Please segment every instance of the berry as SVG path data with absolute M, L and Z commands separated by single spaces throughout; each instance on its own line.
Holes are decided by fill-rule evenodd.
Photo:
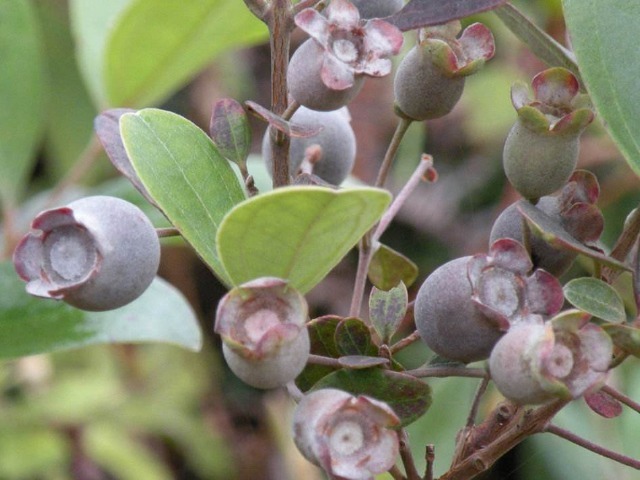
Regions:
M 459 40 L 455 37 L 460 29 L 460 23 L 456 21 L 445 25 L 421 30 L 419 44 L 412 48 L 399 65 L 394 82 L 395 104 L 398 115 L 417 121 L 442 117 L 450 112 L 458 102 L 464 89 L 465 77 L 477 71 L 485 62 L 493 56 L 494 48 L 493 38 L 490 31 L 481 24 L 474 24 L 466 28 Z
M 309 153 L 309 148 L 315 145 L 319 147 L 319 160 L 313 166 L 313 173 L 328 183 L 335 185 L 341 184 L 351 171 L 355 160 L 356 148 L 356 139 L 349 120 L 348 110 L 344 109 L 330 112 L 319 112 L 301 107 L 292 117 L 291 122 L 308 127 L 321 127 L 321 131 L 316 135 L 309 137 L 295 137 L 291 138 L 289 154 L 289 167 L 291 175 L 295 176 L 303 161 Z M 262 144 L 262 152 L 268 172 L 272 172 L 273 166 L 268 129 L 264 136 Z
M 310 461 L 324 469 L 333 478 L 360 480 L 369 479 L 375 475 L 388 471 L 395 463 L 399 450 L 398 434 L 390 428 L 399 426 L 400 420 L 387 404 L 365 396 L 354 396 L 338 389 L 321 389 L 310 393 L 303 398 L 295 409 L 293 421 L 294 440 L 301 453 Z
M 160 244 L 154 227 L 141 210 L 133 204 L 117 198 L 104 196 L 94 196 L 80 199 L 63 207 L 41 212 L 32 223 L 32 230 L 19 243 L 14 253 L 14 264 L 19 275 L 27 282 L 27 292 L 42 297 L 62 300 L 71 305 L 84 310 L 99 311 L 114 309 L 130 303 L 145 291 L 156 275 L 160 258 Z
M 517 191 L 524 197 L 535 202 L 542 196 L 549 195 L 560 189 L 569 179 L 576 166 L 579 152 L 579 137 L 584 129 L 594 118 L 593 112 L 588 108 L 581 106 L 583 99 L 579 94 L 579 83 L 575 76 L 565 69 L 557 67 L 542 71 L 533 78 L 532 85 L 534 95 L 531 99 L 526 85 L 516 84 L 512 87 L 511 98 L 518 115 L 518 119 L 510 131 L 505 142 L 503 157 L 503 164 L 506 176 Z
M 307 305 L 303 296 L 283 280 L 269 277 L 265 277 L 248 282 L 229 291 L 218 304 L 214 331 L 222 336 L 223 344 L 223 354 L 231 370 L 244 382 L 257 388 L 269 389 L 281 386 L 292 380 L 304 369 L 310 350 L 310 340 L 305 324 L 307 320 Z

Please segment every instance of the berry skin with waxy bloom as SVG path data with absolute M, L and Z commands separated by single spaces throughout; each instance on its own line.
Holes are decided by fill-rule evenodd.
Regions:
M 290 60 L 287 77 L 290 93 L 296 101 L 309 108 L 320 111 L 328 111 L 335 110 L 345 105 L 355 97 L 362 86 L 365 76 L 381 77 L 390 74 L 392 66 L 390 56 L 398 54 L 403 42 L 402 32 L 394 26 L 380 19 L 362 20 L 357 8 L 346 0 L 333 0 L 326 9 L 326 16 L 311 8 L 305 9 L 295 16 L 295 24 L 312 37 L 301 45 L 294 53 Z
M 118 198 L 105 196 L 93 196 L 77 200 L 65 206 L 41 212 L 32 222 L 32 230 L 24 236 L 14 251 L 13 260 L 17 272 L 27 283 L 27 293 L 41 297 L 62 300 L 75 307 L 91 311 L 111 310 L 127 304 L 139 297 L 148 287 L 157 273 L 160 259 L 160 246 L 157 234 L 152 224 L 140 209 L 134 205 Z
M 542 323 L 544 318 L 559 311 L 563 303 L 562 288 L 557 279 L 548 273 L 541 270 L 532 271 L 532 263 L 523 246 L 512 239 L 500 239 L 491 246 L 489 253 L 458 258 L 442 265 L 427 277 L 417 294 L 414 312 L 416 327 L 423 341 L 436 353 L 448 359 L 467 363 L 488 358 L 494 346 L 511 326 L 525 321 Z
M 582 132 L 592 121 L 594 117 L 593 111 L 585 105 L 585 97 L 579 94 L 579 83 L 575 76 L 566 69 L 555 67 L 539 73 L 532 79 L 533 99 L 529 97 L 529 92 L 526 85 L 518 83 L 512 87 L 511 98 L 518 115 L 518 119 L 510 131 L 505 142 L 503 156 L 503 164 L 506 176 L 515 189 L 525 198 L 533 201 L 559 190 L 568 180 L 576 167 L 579 150 L 579 139 Z
M 504 335 L 493 349 L 489 362 L 491 376 L 499 391 L 508 399 L 519 404 L 541 404 L 556 398 L 574 399 L 599 388 L 604 384 L 613 353 L 613 345 L 609 336 L 597 325 L 588 322 L 589 315 L 576 310 L 570 310 L 560 314 L 543 324 L 534 323 L 517 325 Z
M 399 441 L 397 432 L 390 429 L 399 426 L 400 420 L 387 404 L 366 396 L 354 396 L 338 389 L 320 389 L 306 395 L 297 406 L 294 413 L 293 424 L 294 440 L 299 450 L 308 460 L 324 469 L 327 473 L 340 479 L 357 480 L 369 480 L 393 467 L 399 452 Z
M 308 319 L 308 308 L 304 297 L 284 280 L 271 277 L 264 277 L 246 283 L 232 289 L 219 302 L 217 310 L 214 331 L 221 335 L 223 343 L 223 353 L 229 367 L 244 382 L 257 388 L 269 389 L 281 386 L 292 380 L 304 369 L 310 350 L 310 340 L 305 324 Z
M 319 154 L 311 172 L 332 185 L 340 185 L 352 170 L 356 155 L 356 139 L 350 120 L 350 116 L 346 107 L 339 110 L 328 112 L 320 112 L 300 107 L 292 117 L 291 121 L 296 124 L 307 127 L 320 128 L 319 134 L 308 137 L 295 137 L 291 138 L 289 153 L 289 172 L 294 177 L 308 153 L 307 149 L 313 146 L 319 147 Z M 273 164 L 272 154 L 269 141 L 269 130 L 267 130 L 263 138 L 262 147 L 262 153 L 269 173 L 272 174 Z
M 540 199 L 535 207 L 542 211 L 554 221 L 577 241 L 586 244 L 596 242 L 599 238 L 604 228 L 604 217 L 595 203 L 599 195 L 599 186 L 596 177 L 591 173 L 585 170 L 576 170 L 557 196 L 545 196 Z M 556 276 L 560 276 L 569 269 L 577 255 L 575 252 L 556 248 L 540 237 L 533 234 L 529 237 L 530 254 L 535 268 L 541 268 Z M 506 208 L 495 221 L 490 234 L 490 243 L 500 238 L 512 238 L 524 244 L 524 234 L 525 220 L 517 206 L 528 200 L 521 200 Z
M 396 111 L 400 116 L 418 121 L 442 117 L 452 110 L 460 98 L 464 89 L 465 77 L 478 71 L 486 61 L 493 57 L 495 48 L 493 37 L 489 29 L 482 24 L 476 23 L 466 28 L 459 38 L 455 38 L 461 28 L 460 21 L 454 21 L 449 23 L 420 30 L 418 45 L 414 46 L 402 60 L 398 68 L 394 82 L 395 104 Z

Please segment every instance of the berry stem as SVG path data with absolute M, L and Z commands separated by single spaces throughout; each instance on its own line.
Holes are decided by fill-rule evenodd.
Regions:
M 422 367 L 415 369 L 406 371 L 405 373 L 416 377 L 425 378 L 429 377 L 434 378 L 456 377 L 477 378 L 487 378 L 487 373 L 484 369 L 480 368 L 456 367 Z
M 386 152 L 380 168 L 378 172 L 378 175 L 374 185 L 377 187 L 381 187 L 384 185 L 392 164 L 402 140 L 413 120 L 407 118 L 401 117 L 399 122 L 396 127 L 394 134 Z
M 398 467 L 394 465 L 388 472 L 394 480 L 407 480 L 407 478 L 406 478 Z
M 420 475 L 416 467 L 414 459 L 411 452 L 409 439 L 406 430 L 403 429 L 398 432 L 399 436 L 400 454 L 402 462 L 406 472 L 407 480 L 421 480 Z
M 571 442 L 588 450 L 597 454 L 613 460 L 617 462 L 640 471 L 640 461 L 622 454 L 610 450 L 594 443 L 569 431 L 557 426 L 549 424 L 544 431 L 553 434 Z
M 425 471 L 424 480 L 433 480 L 434 476 L 433 474 L 433 470 L 435 459 L 435 447 L 432 443 L 426 446 L 425 453 L 426 464 Z
M 420 333 L 416 330 L 406 337 L 400 340 L 391 346 L 389 350 L 392 355 L 412 344 L 420 339 Z
M 172 227 L 169 227 L 165 228 L 156 228 L 156 232 L 159 238 L 165 238 L 170 237 L 181 236 L 181 234 L 176 228 Z
M 482 397 L 486 391 L 489 384 L 489 378 L 485 376 L 480 383 L 474 397 L 470 411 L 467 418 L 466 425 L 468 427 L 472 427 L 475 423 L 476 418 L 480 403 Z
M 601 390 L 612 397 L 638 413 L 640 413 L 640 404 L 616 389 L 606 384 Z

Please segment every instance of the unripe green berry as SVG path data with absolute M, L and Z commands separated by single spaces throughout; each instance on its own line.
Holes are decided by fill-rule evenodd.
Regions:
M 432 57 L 424 47 L 417 45 L 411 49 L 401 62 L 397 71 L 394 82 L 395 103 L 398 113 L 413 120 L 424 120 L 438 118 L 448 114 L 454 107 L 461 97 L 466 79 L 462 76 L 454 77 L 446 74 L 444 70 L 434 64 Z
M 503 164 L 506 176 L 517 191 L 524 197 L 531 200 L 537 200 L 543 196 L 551 194 L 563 187 L 570 177 L 576 167 L 579 149 L 579 134 L 573 133 L 558 134 L 533 132 L 519 118 L 510 131 L 505 142 L 503 156 Z

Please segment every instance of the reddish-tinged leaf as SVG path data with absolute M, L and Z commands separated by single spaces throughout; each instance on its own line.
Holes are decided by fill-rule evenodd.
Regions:
M 97 116 L 94 121 L 94 128 L 98 137 L 104 148 L 111 162 L 118 171 L 129 180 L 140 193 L 152 204 L 157 206 L 156 203 L 143 185 L 133 167 L 125 149 L 120 132 L 119 123 L 120 117 L 126 113 L 131 113 L 136 111 L 132 109 L 119 108 L 107 110 Z
M 251 144 L 251 131 L 249 125 L 247 116 L 242 105 L 233 99 L 226 98 L 218 101 L 214 104 L 210 121 L 209 133 L 214 143 L 222 156 L 228 160 L 241 166 L 245 165 Z
M 371 323 L 383 342 L 387 343 L 399 327 L 405 315 L 408 303 L 408 296 L 406 286 L 400 282 L 397 286 L 387 291 L 380 290 L 375 287 L 372 289 L 369 300 L 369 307 Z
M 303 138 L 317 135 L 322 129 L 322 127 L 317 127 L 303 126 L 288 122 L 261 105 L 251 101 L 246 101 L 245 104 L 248 110 L 256 116 L 266 122 L 272 127 L 286 134 L 291 137 L 298 137 Z
M 462 18 L 481 12 L 495 8 L 506 3 L 508 0 L 411 0 L 402 10 L 384 19 L 397 27 L 402 31 L 406 31 L 423 27 L 436 25 Z
M 371 334 L 366 324 L 361 320 L 357 318 L 347 318 L 339 322 L 335 330 L 335 343 L 339 352 L 343 355 L 377 356 L 377 349 L 373 343 L 371 338 Z
M 428 409 L 431 403 L 431 388 L 424 382 L 410 375 L 383 369 L 373 368 L 361 370 L 339 370 L 325 377 L 313 386 L 314 391 L 323 388 L 336 388 L 355 395 L 366 395 L 387 403 L 401 420 L 402 426 L 406 426 L 421 417 Z
M 614 418 L 620 415 L 623 409 L 621 403 L 610 395 L 600 390 L 598 391 L 584 396 L 585 401 L 591 410 L 605 418 Z

